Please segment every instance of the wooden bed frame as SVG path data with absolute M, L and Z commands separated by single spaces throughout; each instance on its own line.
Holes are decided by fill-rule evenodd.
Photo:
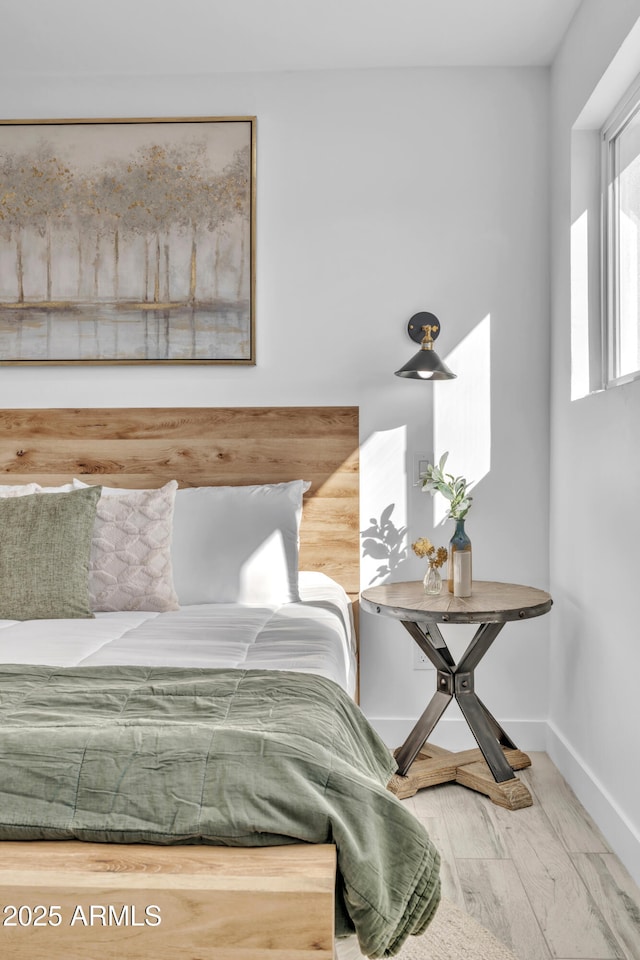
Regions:
M 201 846 L 155 847 L 132 845 L 32 841 L 0 843 L 0 955 L 17 960 L 134 960 L 152 957 L 157 960 L 322 960 L 334 957 L 335 848 L 328 844 L 242 849 Z M 136 488 L 155 487 L 176 478 L 181 486 L 232 485 L 304 479 L 312 482 L 304 503 L 299 568 L 324 572 L 343 585 L 356 611 L 359 588 L 358 409 L 353 407 L 257 407 L 248 408 L 145 408 L 0 410 L 0 482 L 56 485 L 77 477 L 89 482 Z

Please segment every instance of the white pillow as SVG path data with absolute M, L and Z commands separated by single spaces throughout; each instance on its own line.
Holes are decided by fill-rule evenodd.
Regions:
M 102 496 L 120 496 L 128 494 L 134 494 L 144 492 L 149 492 L 138 488 L 111 487 L 102 485 Z M 72 482 L 73 489 L 80 489 L 88 487 L 90 485 L 76 478 L 74 478 Z M 170 481 L 177 483 L 177 481 Z
M 0 485 L 0 497 L 12 497 L 28 495 L 36 493 L 49 493 L 70 492 L 77 488 L 74 481 L 59 486 L 49 487 L 44 487 L 37 483 L 33 483 L 13 485 Z M 87 486 L 85 483 L 80 486 Z
M 178 608 L 178 601 L 173 582 L 171 555 L 172 522 L 177 482 L 171 481 L 158 490 L 133 490 L 114 496 L 104 488 L 97 506 L 91 549 L 89 575 L 89 589 L 92 611 L 116 611 L 139 610 L 161 612 Z M 87 486 L 78 481 L 74 481 L 76 487 Z
M 303 495 L 311 485 L 301 479 L 283 483 L 243 486 L 216 486 L 178 489 L 175 502 L 172 553 L 174 582 L 180 604 L 231 602 L 277 605 L 299 600 L 298 581 L 298 547 Z
M 73 482 L 69 482 L 58 486 L 43 486 L 36 484 L 37 489 L 36 492 L 41 493 L 53 493 L 68 492 L 72 491 L 76 488 Z
M 28 495 L 38 492 L 38 485 L 35 483 L 28 483 L 30 484 L 10 485 L 0 485 L 0 497 L 5 498 L 12 497 L 16 497 Z

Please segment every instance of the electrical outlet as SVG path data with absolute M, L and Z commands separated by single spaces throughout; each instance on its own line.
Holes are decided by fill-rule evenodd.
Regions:
M 416 670 L 432 669 L 433 665 L 418 645 L 414 643 L 413 652 L 413 669 Z

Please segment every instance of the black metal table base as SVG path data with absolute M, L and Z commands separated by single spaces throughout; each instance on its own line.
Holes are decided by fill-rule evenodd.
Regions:
M 505 756 L 503 748 L 517 749 L 514 743 L 475 693 L 473 672 L 503 627 L 504 623 L 486 623 L 479 626 L 460 661 L 456 664 L 438 626 L 433 623 L 422 625 L 416 622 L 402 620 L 403 625 L 437 670 L 436 691 L 405 742 L 396 753 L 399 776 L 406 776 L 412 764 L 450 703 L 455 698 L 496 782 L 501 783 L 515 778 L 515 773 Z

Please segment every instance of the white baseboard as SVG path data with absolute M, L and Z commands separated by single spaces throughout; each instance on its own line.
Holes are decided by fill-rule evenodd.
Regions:
M 629 872 L 636 883 L 640 886 L 640 836 L 634 826 L 630 823 L 602 783 L 596 777 L 585 762 L 572 748 L 552 723 L 547 723 L 548 735 L 547 753 L 572 789 L 585 809 L 593 819 L 613 851 Z
M 524 751 L 545 751 L 573 790 L 580 802 L 593 819 L 613 851 L 636 882 L 640 886 L 640 837 L 604 786 L 591 771 L 588 765 L 572 748 L 552 723 L 542 720 L 515 720 L 503 722 L 503 726 L 518 747 Z M 476 745 L 463 718 L 442 717 L 433 736 L 433 743 L 453 751 L 467 749 Z M 391 717 L 368 717 L 370 723 L 389 747 L 394 748 L 403 743 L 414 724 L 415 719 Z

